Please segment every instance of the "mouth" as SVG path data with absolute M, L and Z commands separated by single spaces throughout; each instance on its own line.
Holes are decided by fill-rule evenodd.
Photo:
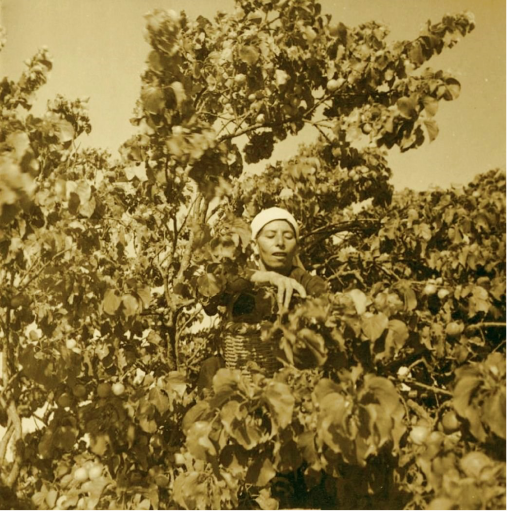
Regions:
M 272 256 L 279 259 L 285 259 L 287 256 L 287 254 L 283 252 L 276 252 L 271 254 L 273 255 Z

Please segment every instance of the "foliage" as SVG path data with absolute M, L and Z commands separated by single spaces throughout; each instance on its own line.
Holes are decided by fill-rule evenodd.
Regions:
M 120 162 L 101 150 L 80 150 L 75 139 L 91 130 L 84 99 L 70 101 L 58 96 L 39 118 L 30 113 L 36 90 L 44 84 L 52 64 L 45 49 L 35 55 L 17 82 L 5 79 L 0 83 L 0 209 L 2 384 L 0 408 L 3 507 L 30 506 L 41 509 L 136 508 L 256 508 L 299 507 L 342 508 L 505 507 L 505 173 L 496 169 L 457 189 L 393 193 L 386 151 L 396 145 L 405 152 L 438 135 L 435 119 L 439 101 L 456 99 L 461 86 L 453 76 L 421 66 L 474 28 L 472 15 L 447 16 L 438 24 L 428 24 L 414 41 L 390 42 L 386 28 L 374 21 L 352 29 L 331 20 L 314 0 L 238 0 L 233 13 L 194 21 L 172 11 L 156 11 L 147 17 L 147 38 L 151 46 L 135 116 L 138 134 L 122 146 Z M 205 316 L 221 307 L 221 294 L 239 289 L 246 264 L 254 258 L 247 223 L 262 207 L 284 205 L 302 221 L 302 257 L 308 267 L 328 280 L 329 294 L 295 302 L 289 314 L 278 316 L 267 288 L 258 289 L 258 302 L 272 318 L 262 335 L 278 339 L 283 369 L 269 379 L 260 372 L 213 368 L 224 325 Z M 320 137 L 288 161 L 269 164 L 261 175 L 253 176 L 244 165 L 269 159 L 276 144 L 306 127 L 313 127 Z M 27 431 L 25 417 L 38 426 Z

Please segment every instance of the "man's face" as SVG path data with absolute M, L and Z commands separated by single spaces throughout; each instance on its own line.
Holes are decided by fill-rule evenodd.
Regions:
M 257 242 L 261 259 L 268 270 L 274 271 L 284 274 L 288 274 L 292 267 L 294 258 L 297 251 L 297 241 L 294 230 L 290 224 L 284 220 L 275 220 L 265 225 L 260 232 L 257 238 Z

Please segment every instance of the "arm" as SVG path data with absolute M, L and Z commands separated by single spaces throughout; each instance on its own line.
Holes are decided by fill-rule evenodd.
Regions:
M 294 279 L 272 271 L 255 270 L 250 273 L 249 278 L 250 281 L 255 284 L 271 284 L 277 288 L 277 299 L 280 311 L 287 310 L 289 306 L 292 296 L 295 290 L 302 298 L 305 298 L 307 294 L 305 288 L 298 282 Z

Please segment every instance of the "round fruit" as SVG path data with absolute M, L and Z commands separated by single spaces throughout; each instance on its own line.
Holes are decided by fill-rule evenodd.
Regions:
M 433 284 L 428 284 L 424 287 L 423 294 L 430 296 L 429 295 L 434 295 L 437 291 L 437 287 Z
M 451 337 L 455 337 L 461 334 L 464 329 L 463 325 L 457 322 L 452 322 L 448 324 L 447 325 L 445 331 L 447 335 Z
M 62 393 L 64 394 L 61 394 L 57 401 L 58 405 L 63 408 L 65 408 L 71 406 L 73 401 L 72 397 L 67 393 Z
M 337 79 L 332 79 L 327 82 L 327 86 L 326 87 L 328 91 L 333 92 L 334 92 L 339 89 L 340 85 L 340 84 Z
M 94 465 L 93 467 L 89 469 L 88 474 L 88 475 L 91 481 L 92 480 L 96 479 L 101 476 L 103 468 L 99 465 Z
M 365 123 L 362 127 L 362 129 L 363 133 L 367 134 L 371 133 L 372 129 L 372 125 L 368 123 Z
M 77 469 L 74 474 L 74 479 L 79 482 L 83 482 L 87 480 L 88 478 L 88 472 L 85 467 L 81 467 Z
M 123 394 L 125 390 L 125 386 L 120 382 L 117 382 L 112 385 L 112 390 L 114 395 L 119 396 Z
M 443 299 L 450 294 L 449 290 L 443 288 L 438 291 L 438 297 L 439 299 Z
M 40 338 L 40 336 L 36 330 L 31 330 L 29 334 L 29 337 L 31 341 L 38 341 Z
M 256 118 L 256 123 L 261 124 L 265 122 L 265 118 L 264 114 L 259 114 Z
M 419 445 L 423 445 L 428 436 L 430 432 L 429 428 L 425 426 L 416 426 L 414 427 L 413 427 L 410 433 L 410 438 L 414 444 Z
M 442 425 L 445 433 L 450 434 L 458 430 L 460 426 L 460 423 L 456 414 L 453 410 L 449 410 L 443 415 L 442 420 Z
M 67 339 L 66 342 L 66 347 L 70 350 L 74 349 L 75 348 L 77 343 L 76 342 L 74 339 Z
M 73 387 L 72 391 L 75 397 L 81 398 L 84 397 L 87 393 L 86 388 L 85 386 L 81 384 L 78 384 Z
M 100 383 L 97 387 L 97 394 L 100 398 L 104 398 L 108 396 L 110 396 L 109 395 L 111 391 L 111 386 L 107 383 Z
M 246 79 L 246 76 L 243 74 L 238 74 L 234 77 L 234 81 L 238 84 L 242 84 L 245 83 Z
M 473 477 L 477 478 L 480 474 L 483 469 L 491 465 L 492 461 L 485 453 L 478 451 L 473 451 L 475 452 L 470 452 L 466 455 L 460 460 L 460 467 L 463 472 L 469 477 Z

